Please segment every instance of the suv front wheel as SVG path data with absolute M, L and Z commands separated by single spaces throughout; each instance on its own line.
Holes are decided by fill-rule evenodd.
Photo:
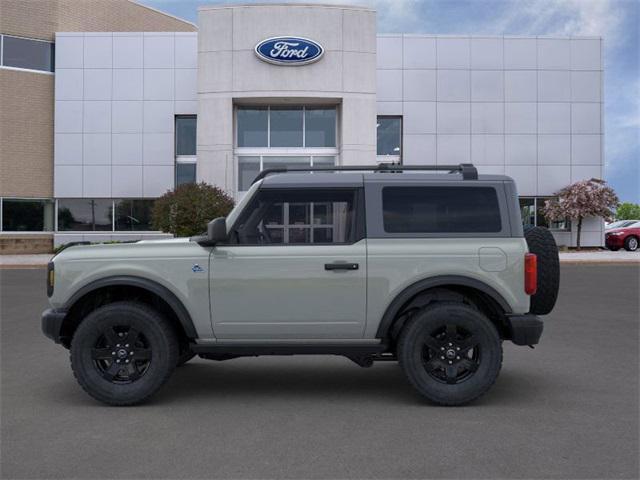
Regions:
M 162 315 L 147 305 L 135 302 L 115 302 L 98 308 L 90 313 L 80 324 L 73 337 L 70 350 L 72 369 L 77 380 L 84 390 L 99 401 L 112 405 L 130 405 L 142 402 L 158 390 L 166 382 L 178 362 L 179 343 L 173 328 Z
M 495 327 L 486 316 L 471 306 L 458 302 L 439 302 L 426 307 L 414 315 L 403 328 L 398 343 L 398 360 L 409 380 L 419 393 L 432 402 L 443 405 L 460 405 L 470 402 L 485 393 L 495 382 L 502 364 L 502 342 Z

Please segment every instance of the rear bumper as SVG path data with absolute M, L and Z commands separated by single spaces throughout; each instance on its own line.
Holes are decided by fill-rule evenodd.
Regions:
M 57 309 L 47 309 L 42 313 L 41 320 L 41 325 L 44 335 L 52 340 L 56 343 L 63 343 L 63 338 L 61 334 L 62 326 L 64 320 L 67 314 L 67 310 Z
M 507 317 L 512 342 L 517 345 L 533 345 L 538 344 L 543 331 L 544 325 L 542 320 L 537 316 L 533 314 L 526 314 L 522 315 L 514 315 Z

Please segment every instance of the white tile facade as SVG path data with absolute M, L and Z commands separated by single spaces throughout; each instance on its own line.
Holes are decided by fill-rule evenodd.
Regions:
M 403 162 L 410 165 L 473 162 L 481 173 L 498 173 L 515 178 L 520 196 L 549 196 L 569 183 L 603 175 L 603 105 L 602 92 L 603 70 L 600 38 L 491 37 L 448 37 L 412 35 L 378 36 L 378 68 L 377 105 L 378 115 L 398 115 L 403 117 Z M 601 222 L 593 225 L 594 244 L 601 244 Z
M 479 165 L 481 172 L 508 171 L 517 179 L 520 194 L 524 196 L 547 196 L 579 177 L 572 172 L 588 172 L 589 176 L 602 177 L 602 81 L 601 40 L 580 38 L 452 37 L 409 35 L 379 35 L 378 39 L 377 86 L 377 107 L 379 115 L 403 115 L 403 161 L 408 164 L 471 161 Z M 436 138 L 427 141 L 427 134 Z
M 56 198 L 121 198 L 157 197 L 174 186 L 174 118 L 176 114 L 196 114 L 197 33 L 98 32 L 94 33 L 58 33 L 56 37 L 54 191 Z

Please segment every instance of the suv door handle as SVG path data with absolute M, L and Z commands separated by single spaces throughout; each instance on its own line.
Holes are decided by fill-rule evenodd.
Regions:
M 329 271 L 334 270 L 358 270 L 359 268 L 359 264 L 357 263 L 349 263 L 335 262 L 333 263 L 328 263 L 324 265 L 325 270 Z

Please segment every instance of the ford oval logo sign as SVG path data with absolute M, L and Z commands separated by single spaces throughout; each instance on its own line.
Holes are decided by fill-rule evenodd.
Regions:
M 312 40 L 300 37 L 274 37 L 263 40 L 255 46 L 255 54 L 262 60 L 269 63 L 280 65 L 290 65 L 292 66 L 309 64 L 319 60 L 322 56 L 324 52 L 323 47 L 318 43 Z

